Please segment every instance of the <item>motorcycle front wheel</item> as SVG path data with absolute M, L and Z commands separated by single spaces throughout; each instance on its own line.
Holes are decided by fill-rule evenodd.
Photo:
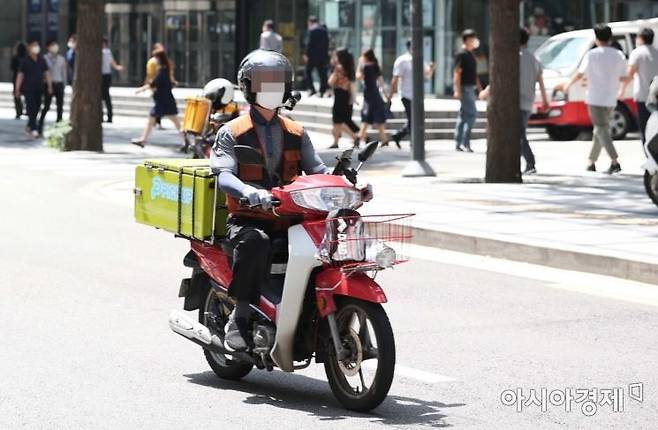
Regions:
M 224 327 L 233 308 L 233 305 L 224 291 L 211 285 L 203 307 L 199 309 L 199 322 L 208 327 L 212 334 L 217 335 L 223 343 L 224 339 Z M 222 379 L 233 380 L 239 380 L 248 374 L 254 366 L 250 363 L 233 360 L 222 354 L 214 352 L 204 349 L 205 356 L 208 363 L 216 375 Z
M 658 172 L 651 174 L 649 171 L 645 171 L 644 180 L 645 189 L 652 202 L 658 206 Z
M 336 313 L 336 321 L 341 343 L 349 353 L 345 359 L 339 359 L 336 355 L 334 348 L 330 348 L 324 364 L 327 377 L 333 394 L 344 407 L 350 410 L 363 412 L 371 410 L 381 404 L 388 394 L 394 376 L 395 360 L 395 344 L 391 325 L 385 312 L 381 305 L 353 299 L 342 299 Z

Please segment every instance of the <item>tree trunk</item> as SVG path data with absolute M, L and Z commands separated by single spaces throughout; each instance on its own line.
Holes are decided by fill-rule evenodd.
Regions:
M 491 31 L 490 36 L 490 95 L 487 113 L 487 137 L 488 143 L 485 182 L 521 182 L 520 165 L 520 118 L 519 95 L 519 0 L 490 0 Z
M 102 136 L 101 77 L 101 59 L 104 5 L 104 0 L 78 0 L 77 19 L 76 25 L 78 40 L 75 55 L 73 93 L 70 112 L 70 118 L 72 129 L 67 136 L 65 144 L 65 150 L 74 150 L 103 151 Z

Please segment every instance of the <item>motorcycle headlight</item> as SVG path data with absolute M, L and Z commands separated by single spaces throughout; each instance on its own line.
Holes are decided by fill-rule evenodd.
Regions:
M 333 210 L 347 208 L 352 209 L 358 207 L 361 201 L 361 193 L 353 188 L 339 187 L 327 187 L 323 188 L 316 188 L 291 192 L 291 196 L 295 204 L 301 207 L 309 209 L 328 212 Z

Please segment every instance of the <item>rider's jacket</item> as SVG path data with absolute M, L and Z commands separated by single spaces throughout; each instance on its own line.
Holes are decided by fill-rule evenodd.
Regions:
M 278 181 L 274 178 L 270 178 L 266 167 L 254 165 L 249 165 L 238 163 L 237 170 L 237 177 L 244 182 L 268 189 L 281 185 L 287 184 L 302 173 L 301 164 L 301 149 L 303 133 L 303 129 L 301 125 L 291 119 L 278 115 L 277 117 L 283 131 L 283 143 L 282 154 L 279 165 L 272 170 L 281 181 Z M 237 144 L 250 146 L 262 154 L 264 146 L 260 142 L 252 121 L 251 115 L 243 115 L 226 123 Z M 227 205 L 229 213 L 245 217 L 264 219 L 278 219 L 274 214 L 258 209 L 251 209 L 241 206 L 237 199 L 227 194 Z

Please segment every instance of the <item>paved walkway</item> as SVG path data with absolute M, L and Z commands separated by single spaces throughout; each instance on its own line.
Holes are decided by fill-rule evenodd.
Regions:
M 482 254 L 493 254 L 512 259 L 619 276 L 658 284 L 658 207 L 654 206 L 644 192 L 640 167 L 644 159 L 637 135 L 617 143 L 623 174 L 612 176 L 584 171 L 590 143 L 585 140 L 566 142 L 552 142 L 545 134 L 534 132 L 531 142 L 537 157 L 538 175 L 527 177 L 524 184 L 484 184 L 481 179 L 484 175 L 486 142 L 480 139 L 473 142 L 474 154 L 455 152 L 451 141 L 428 141 L 427 158 L 438 174 L 432 178 L 400 178 L 399 173 L 408 160 L 408 149 L 382 148 L 362 172 L 375 187 L 376 199 L 366 206 L 369 213 L 413 212 L 417 214 L 414 225 L 418 228 L 416 243 Z M 118 118 L 114 124 L 105 127 L 106 151 L 124 153 L 126 158 L 137 164 L 145 157 L 169 155 L 177 156 L 172 146 L 179 144 L 174 130 L 155 131 L 152 140 L 155 145 L 143 152 L 126 144 L 129 137 L 138 135 L 144 119 Z M 330 143 L 330 137 L 313 133 L 312 138 L 319 152 L 329 164 L 339 151 L 325 149 Z M 11 120 L 1 120 L 0 127 L 4 141 L 9 128 L 18 123 Z M 598 166 L 601 171 L 607 167 L 609 161 L 603 155 Z M 8 118 L 11 112 L 0 110 L 0 118 Z M 350 147 L 345 140 L 344 148 Z

